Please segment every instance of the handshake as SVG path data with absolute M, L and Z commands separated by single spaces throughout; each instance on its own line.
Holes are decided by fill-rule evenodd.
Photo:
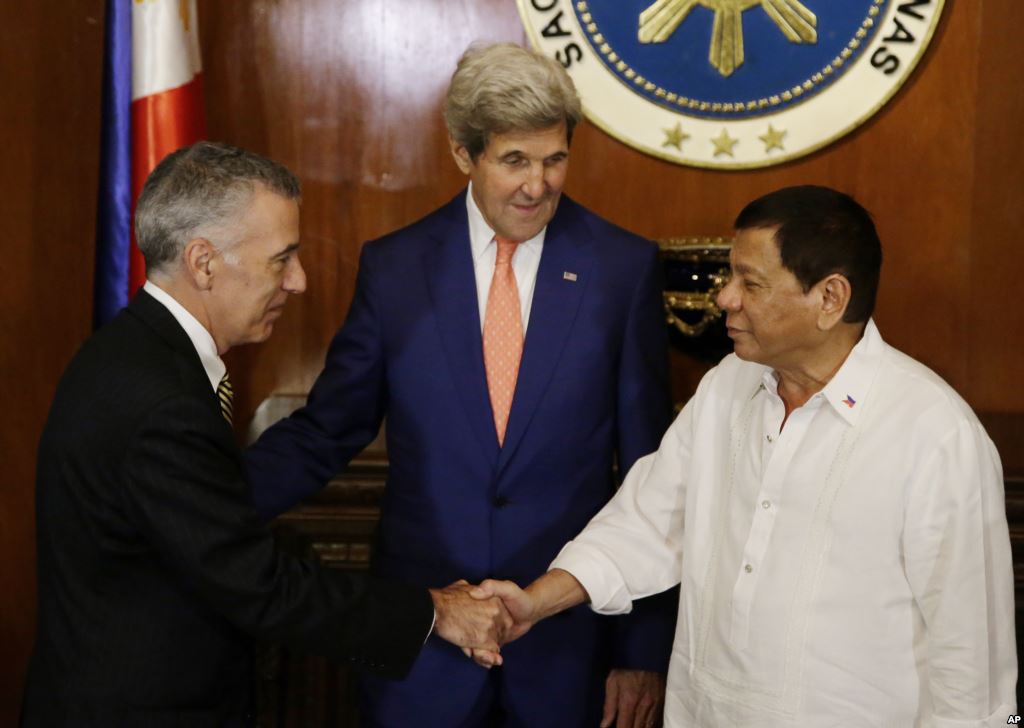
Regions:
M 522 636 L 539 620 L 534 601 L 528 593 L 510 581 L 486 580 L 476 587 L 463 579 L 444 588 L 430 590 L 436 614 L 434 632 L 444 639 L 462 648 L 464 653 L 482 666 L 488 668 L 502 664 L 499 647 Z

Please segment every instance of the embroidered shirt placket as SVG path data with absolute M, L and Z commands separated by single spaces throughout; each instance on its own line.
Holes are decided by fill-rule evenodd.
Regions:
M 748 435 L 760 439 L 760 472 L 752 507 L 751 524 L 734 584 L 731 603 L 730 644 L 739 651 L 746 648 L 749 635 L 750 611 L 755 597 L 762 566 L 769 546 L 778 511 L 784 499 L 785 481 L 792 459 L 797 452 L 809 425 L 824 400 L 819 392 L 801 407 L 792 412 L 783 429 L 779 431 L 784 415 L 784 404 L 777 394 L 762 385 L 757 396 L 763 398 L 760 427 L 753 425 Z M 737 484 L 745 493 L 755 488 L 755 483 Z M 730 477 L 737 477 L 734 470 Z

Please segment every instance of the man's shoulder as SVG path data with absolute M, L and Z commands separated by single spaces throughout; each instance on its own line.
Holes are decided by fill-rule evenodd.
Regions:
M 88 406 L 89 402 L 115 402 L 101 408 L 105 410 L 115 410 L 125 413 L 133 409 L 143 412 L 164 398 L 191 392 L 194 378 L 189 376 L 193 363 L 127 308 L 87 340 L 69 364 L 62 379 L 56 402 Z
M 886 343 L 883 353 L 876 384 L 880 400 L 885 403 L 885 411 L 880 416 L 888 416 L 897 409 L 931 428 L 951 428 L 963 424 L 981 426 L 973 410 L 956 390 L 938 374 L 925 364 Z
M 377 238 L 367 241 L 364 247 L 364 254 L 386 258 L 397 253 L 401 254 L 403 258 L 408 258 L 409 253 L 433 244 L 457 230 L 468 234 L 468 218 L 465 206 L 465 191 L 463 190 L 447 203 L 429 212 L 411 223 Z
M 764 374 L 770 370 L 763 365 L 741 359 L 734 353 L 730 353 L 704 375 L 699 384 L 693 400 L 700 403 L 713 402 L 715 406 L 733 409 L 750 399 L 764 381 Z
M 628 255 L 648 256 L 657 249 L 656 243 L 642 236 L 625 229 L 597 214 L 563 193 L 555 216 L 552 221 L 552 225 L 562 225 L 571 230 L 575 229 L 586 234 L 597 244 L 612 251 Z

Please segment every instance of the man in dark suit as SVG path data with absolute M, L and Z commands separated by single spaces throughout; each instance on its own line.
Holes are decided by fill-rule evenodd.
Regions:
M 269 517 L 322 486 L 375 437 L 385 417 L 389 469 L 375 562 L 377 573 L 419 584 L 500 574 L 516 580 L 541 575 L 561 548 L 613 494 L 613 459 L 624 473 L 638 457 L 655 449 L 668 422 L 666 331 L 662 321 L 656 245 L 616 228 L 561 194 L 568 164 L 570 137 L 582 111 L 573 84 L 559 63 L 510 44 L 471 48 L 461 60 L 448 92 L 446 114 L 455 162 L 470 179 L 470 189 L 424 219 L 364 247 L 352 307 L 304 408 L 267 431 L 246 456 L 258 510 Z M 602 720 L 622 726 L 647 725 L 658 716 L 674 623 L 674 599 L 662 599 L 616 621 L 597 617 L 583 607 L 505 647 L 503 667 L 487 673 L 449 645 L 431 639 L 408 677 L 399 683 L 364 679 L 362 715 L 373 726 L 595 726 Z
M 298 259 L 298 181 L 282 165 L 225 145 L 201 143 L 172 153 L 151 174 L 140 197 L 136 217 L 137 238 L 147 263 L 148 281 L 125 311 L 83 345 L 61 380 L 40 442 L 37 490 L 39 618 L 22 717 L 24 726 L 211 726 L 252 724 L 250 636 L 281 641 L 394 678 L 408 672 L 436 618 L 434 633 L 469 647 L 498 637 L 505 617 L 499 605 L 475 612 L 462 584 L 439 590 L 330 572 L 277 553 L 254 511 L 230 422 L 230 393 L 220 355 L 236 344 L 266 340 L 289 295 L 304 291 L 306 278 Z

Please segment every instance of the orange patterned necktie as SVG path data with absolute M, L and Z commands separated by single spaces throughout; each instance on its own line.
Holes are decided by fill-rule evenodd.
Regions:
M 523 328 L 518 290 L 511 262 L 518 242 L 495 236 L 497 252 L 494 272 L 487 301 L 483 333 L 483 353 L 488 387 L 499 445 L 503 445 L 523 349 Z

